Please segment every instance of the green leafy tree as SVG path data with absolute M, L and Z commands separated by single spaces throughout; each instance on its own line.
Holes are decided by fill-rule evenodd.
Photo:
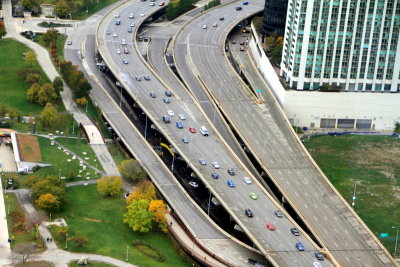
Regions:
M 147 176 L 146 172 L 143 170 L 138 161 L 137 161 L 133 159 L 130 159 L 122 161 L 118 167 L 118 169 L 124 179 L 128 180 L 127 181 L 136 183 L 145 180 Z
M 89 243 L 89 239 L 81 234 L 81 233 L 78 232 L 78 233 L 71 238 L 71 241 L 75 243 L 78 247 L 82 247 Z
M 58 97 L 58 96 L 54 88 L 51 83 L 45 83 L 40 89 L 37 95 L 37 100 L 36 102 L 40 105 L 44 105 L 50 102 L 50 103 L 56 101 Z
M 103 196 L 114 196 L 119 193 L 122 187 L 122 181 L 121 177 L 117 176 L 106 176 L 98 180 L 97 187 L 99 193 Z
M 41 113 L 40 117 L 43 127 L 48 127 L 56 124 L 59 118 L 58 112 L 57 111 L 53 104 L 49 103 L 47 103 L 45 107 Z
M 26 9 L 33 11 L 37 11 L 40 7 L 41 1 L 39 0 L 22 0 L 22 6 Z
M 68 5 L 66 1 L 62 0 L 58 1 L 57 1 L 55 5 L 55 11 L 58 17 L 65 18 L 69 15 L 70 11 L 70 7 Z
M 124 217 L 123 222 L 128 224 L 130 228 L 134 231 L 143 232 L 147 232 L 152 229 L 152 219 L 153 215 L 152 213 L 148 211 L 149 201 L 147 200 L 137 200 L 139 201 L 134 201 L 130 204 L 127 207 L 127 211 L 124 215 Z
M 69 172 L 68 178 L 72 180 L 73 179 L 75 178 L 75 174 L 73 170 L 71 169 Z
M 40 84 L 36 83 L 33 83 L 31 87 L 28 89 L 27 94 L 28 101 L 32 103 L 36 103 L 38 95 L 39 92 L 41 87 Z
M 49 29 L 42 35 L 42 39 L 47 47 L 49 47 L 51 43 L 56 43 L 58 38 L 59 34 L 58 30 L 53 29 Z
M 58 76 L 54 79 L 53 84 L 53 86 L 56 91 L 57 94 L 59 95 L 63 90 L 63 82 L 60 76 Z
M 62 207 L 66 202 L 67 201 L 65 189 L 65 185 L 56 178 L 53 176 L 45 176 L 47 177 L 39 176 L 33 176 L 29 177 L 27 182 L 28 184 L 31 188 L 32 197 L 35 202 L 41 195 L 47 194 L 51 194 L 56 197 L 60 203 L 60 207 Z
M 400 122 L 395 122 L 394 132 L 399 133 L 400 133 Z
M 31 66 L 36 62 L 36 53 L 35 55 L 34 51 L 30 50 L 25 53 L 25 62 Z

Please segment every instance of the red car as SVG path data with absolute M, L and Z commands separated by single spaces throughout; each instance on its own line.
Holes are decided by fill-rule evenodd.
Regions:
M 189 131 L 192 133 L 196 133 L 196 129 L 193 127 L 189 127 Z
M 129 54 L 129 52 L 128 48 L 124 48 L 124 52 L 125 54 Z
M 275 228 L 273 224 L 271 223 L 267 223 L 266 226 L 268 229 L 272 231 L 276 229 Z
M 165 2 L 161 2 L 160 1 L 159 6 L 164 6 Z

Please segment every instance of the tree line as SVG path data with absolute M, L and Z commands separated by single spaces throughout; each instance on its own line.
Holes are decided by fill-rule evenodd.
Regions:
M 198 0 L 173 0 L 169 2 L 166 9 L 166 15 L 168 20 L 172 20 L 183 14 L 188 11 L 194 8 L 194 4 L 198 2 Z

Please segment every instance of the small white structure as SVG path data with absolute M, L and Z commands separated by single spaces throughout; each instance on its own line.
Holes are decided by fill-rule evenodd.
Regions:
M 41 10 L 41 14 L 45 16 L 55 16 L 55 6 L 51 4 L 41 4 L 40 6 Z

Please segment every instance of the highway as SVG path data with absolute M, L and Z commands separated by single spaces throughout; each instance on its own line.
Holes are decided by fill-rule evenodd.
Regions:
M 226 58 L 224 51 L 224 43 L 230 28 L 234 28 L 241 19 L 262 10 L 264 1 L 252 1 L 246 6 L 236 3 L 212 10 L 192 20 L 184 29 L 180 31 L 175 40 L 174 51 L 175 63 L 181 76 L 194 95 L 201 95 L 204 85 L 250 149 L 291 204 L 321 242 L 332 254 L 337 262 L 342 266 L 394 266 L 395 263 L 384 248 L 332 186 L 313 161 L 295 135 L 282 111 L 266 85 L 262 87 L 264 93 L 269 93 L 263 105 L 257 104 L 254 96 L 235 72 Z M 243 7 L 241 11 L 234 10 L 239 5 Z M 218 27 L 212 27 L 213 23 L 218 23 Z M 202 25 L 208 25 L 207 29 L 203 29 Z M 224 15 L 224 21 L 219 20 Z
M 155 78 L 134 47 L 132 33 L 128 33 L 127 29 L 132 22 L 137 26 L 155 7 L 151 7 L 145 2 L 134 2 L 123 5 L 106 15 L 99 25 L 96 36 L 98 49 L 107 65 L 150 118 L 152 118 L 152 122 L 169 140 L 211 191 L 222 203 L 256 245 L 275 265 L 284 266 L 300 266 L 311 265 L 315 260 L 312 252 L 316 250 L 316 246 L 303 235 L 296 237 L 290 234 L 289 229 L 295 225 L 285 216 L 281 218 L 275 218 L 274 211 L 278 209 L 277 205 L 259 185 L 255 183 L 253 177 L 222 141 L 205 119 L 200 110 L 194 101 L 186 102 L 175 91 L 170 104 L 165 104 L 162 99 L 166 88 L 159 80 Z M 204 137 L 199 133 L 193 134 L 188 131 L 189 125 L 199 129 L 203 124 L 210 130 L 210 136 Z M 172 119 L 172 123 L 166 124 L 162 123 L 162 116 L 167 114 L 169 108 L 177 114 Z M 130 54 L 117 54 L 116 50 L 122 48 L 121 39 L 126 39 Z M 185 114 L 184 129 L 178 129 L 175 125 L 179 113 Z M 307 252 L 303 253 L 296 251 L 295 242 L 302 242 Z M 135 75 L 150 75 L 150 81 L 135 81 Z M 249 218 L 243 214 L 245 208 L 251 208 L 255 214 L 255 218 Z M 273 231 L 268 231 L 264 225 L 268 222 L 275 222 L 277 230 Z M 211 166 L 211 161 L 218 161 L 222 169 L 214 170 Z M 251 177 L 254 182 L 247 186 L 242 180 L 244 176 Z M 227 185 L 228 177 L 236 182 L 236 187 L 230 189 Z M 121 25 L 115 25 L 115 12 L 120 12 Z M 207 159 L 208 164 L 204 167 L 197 162 L 201 158 Z M 230 176 L 226 173 L 228 168 L 234 168 L 236 176 Z M 249 197 L 249 191 L 258 194 L 258 200 L 254 200 Z M 220 179 L 211 179 L 211 173 L 216 172 L 220 174 Z M 185 136 L 190 138 L 189 144 L 184 144 L 180 139 Z M 133 11 L 135 18 L 131 20 L 127 17 Z M 150 98 L 150 92 L 157 94 L 157 98 Z M 127 59 L 129 63 L 124 65 L 122 59 Z M 144 17 L 140 17 L 139 13 L 144 13 Z M 117 33 L 117 37 L 112 37 L 113 33 Z M 324 265 L 330 265 L 327 260 Z M 108 30 L 112 34 L 105 34 Z

